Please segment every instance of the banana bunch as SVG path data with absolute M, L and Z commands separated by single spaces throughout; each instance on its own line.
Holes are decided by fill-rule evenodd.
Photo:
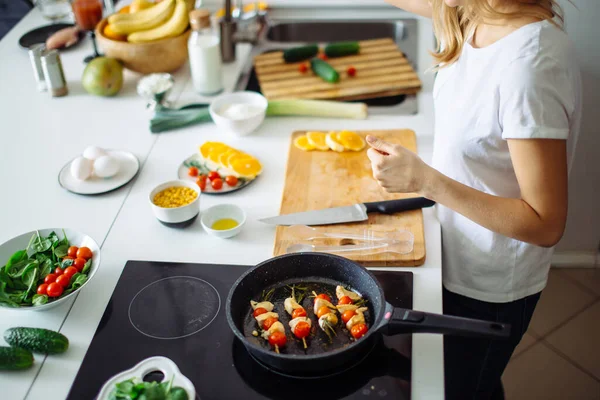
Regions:
M 137 12 L 126 14 L 117 14 L 111 15 L 108 19 L 109 24 L 113 32 L 120 35 L 128 35 L 133 33 L 152 29 L 161 25 L 173 15 L 176 0 L 164 0 L 159 3 L 149 8 Z
M 174 10 L 169 18 L 163 23 L 151 29 L 131 33 L 127 38 L 128 42 L 137 43 L 149 42 L 161 39 L 178 36 L 184 32 L 187 29 L 189 22 L 188 6 L 186 0 L 171 0 L 175 2 Z M 164 0 L 153 8 L 155 8 L 169 0 Z

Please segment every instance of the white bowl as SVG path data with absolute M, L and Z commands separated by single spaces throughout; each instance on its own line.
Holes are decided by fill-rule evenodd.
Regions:
M 164 375 L 164 381 L 170 381 L 174 376 L 173 383 L 173 387 L 182 387 L 187 393 L 190 400 L 194 400 L 196 395 L 194 385 L 188 378 L 183 375 L 175 363 L 168 358 L 160 356 L 155 356 L 146 359 L 140 362 L 130 369 L 122 372 L 114 376 L 104 384 L 96 400 L 106 400 L 110 399 L 110 394 L 117 384 L 123 381 L 135 378 L 137 382 L 141 382 L 148 373 L 155 371 L 161 371 Z
M 149 200 L 154 214 L 158 220 L 166 226 L 180 228 L 186 227 L 192 223 L 199 213 L 200 205 L 200 198 L 201 192 L 198 186 L 195 182 L 182 180 L 172 180 L 159 185 L 152 190 L 149 195 Z M 182 187 L 192 188 L 197 193 L 197 197 L 190 203 L 186 205 L 174 208 L 165 208 L 155 205 L 153 202 L 154 197 L 161 191 L 170 187 Z
M 96 241 L 89 236 L 76 230 L 64 228 L 64 235 L 62 228 L 52 228 L 48 229 L 42 229 L 25 233 L 18 236 L 0 245 L 0 265 L 4 265 L 13 254 L 20 250 L 26 249 L 33 235 L 39 232 L 39 236 L 46 237 L 54 231 L 60 240 L 66 235 L 71 245 L 79 247 L 88 247 L 92 252 L 93 256 L 91 265 L 86 282 L 78 289 L 67 295 L 42 305 L 32 306 L 23 306 L 16 308 L 9 307 L 1 302 L 0 307 L 6 307 L 16 311 L 31 310 L 38 311 L 47 310 L 55 307 L 67 301 L 67 299 L 73 296 L 93 278 L 100 264 L 100 249 Z
M 268 102 L 266 98 L 258 93 L 249 91 L 243 91 L 239 92 L 229 93 L 218 96 L 212 103 L 209 108 L 210 115 L 217 126 L 236 136 L 244 136 L 253 132 L 261 125 L 265 118 Z M 224 107 L 229 106 L 234 104 L 249 104 L 257 107 L 257 112 L 248 117 L 238 119 L 228 118 L 221 114 Z
M 205 231 L 210 234 L 222 238 L 230 238 L 236 235 L 241 231 L 244 224 L 245 224 L 246 218 L 245 212 L 238 206 L 230 204 L 223 204 L 214 206 L 202 212 L 201 223 Z M 215 230 L 211 228 L 216 221 L 226 218 L 230 218 L 235 220 L 239 223 L 236 227 L 228 230 Z

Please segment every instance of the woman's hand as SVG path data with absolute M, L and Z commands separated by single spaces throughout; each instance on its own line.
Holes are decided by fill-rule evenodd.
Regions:
M 371 162 L 374 177 L 385 190 L 390 193 L 423 193 L 433 177 L 434 170 L 425 163 L 415 154 L 402 146 L 389 143 L 372 136 L 367 136 L 367 143 L 372 147 L 366 152 Z

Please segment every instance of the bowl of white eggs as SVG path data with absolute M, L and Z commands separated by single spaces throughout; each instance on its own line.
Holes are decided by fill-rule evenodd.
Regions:
M 139 162 L 135 155 L 125 151 L 105 149 L 98 146 L 87 146 L 81 155 L 77 156 L 63 167 L 59 174 L 59 183 L 66 189 L 72 192 L 80 194 L 97 194 L 104 193 L 119 188 L 132 180 L 139 170 Z

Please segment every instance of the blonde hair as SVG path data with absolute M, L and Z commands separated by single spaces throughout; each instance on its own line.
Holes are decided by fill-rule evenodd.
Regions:
M 518 12 L 503 12 L 495 10 L 488 0 L 465 0 L 466 5 L 455 7 L 448 7 L 443 0 L 430 0 L 433 14 L 433 25 L 438 44 L 436 51 L 432 53 L 437 65 L 436 69 L 442 68 L 456 62 L 460 56 L 465 42 L 478 23 L 484 20 L 489 21 L 519 17 L 531 17 L 541 20 L 549 20 L 561 28 L 564 21 L 562 11 L 556 0 L 496 0 L 499 4 L 508 3 L 517 3 L 521 6 Z

